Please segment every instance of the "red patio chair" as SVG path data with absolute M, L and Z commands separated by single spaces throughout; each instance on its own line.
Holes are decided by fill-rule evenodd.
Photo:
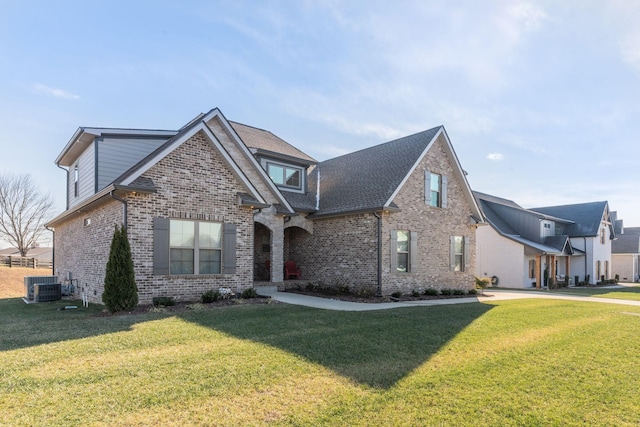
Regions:
M 285 262 L 285 279 L 289 279 L 292 277 L 299 279 L 301 279 L 301 276 L 300 269 L 296 267 L 296 263 L 292 260 L 289 260 Z

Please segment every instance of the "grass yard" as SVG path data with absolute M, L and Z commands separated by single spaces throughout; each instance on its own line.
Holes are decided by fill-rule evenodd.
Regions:
M 59 311 L 67 302 L 26 305 L 17 299 L 3 299 L 0 308 L 0 425 L 14 426 L 275 425 L 453 425 L 458 426 L 501 425 L 595 425 L 636 426 L 640 421 L 640 307 L 548 300 L 519 300 L 362 312 L 333 312 L 279 304 L 234 306 L 169 315 L 165 313 L 103 317 L 99 307 Z
M 640 300 L 640 286 L 636 285 L 629 285 L 622 288 L 613 289 L 588 287 L 564 288 L 553 292 L 574 295 L 591 296 L 601 298 L 623 299 L 630 300 Z

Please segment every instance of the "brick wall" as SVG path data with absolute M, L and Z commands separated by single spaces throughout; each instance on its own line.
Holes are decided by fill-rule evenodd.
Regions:
M 317 281 L 330 286 L 348 285 L 353 289 L 377 286 L 377 220 L 372 214 L 364 214 L 315 220 L 313 226 L 313 235 L 300 227 L 290 227 L 285 230 L 285 253 L 287 258 L 295 261 L 300 268 L 303 280 Z
M 128 232 L 134 264 L 140 304 L 149 304 L 154 296 L 170 296 L 183 301 L 197 300 L 206 290 L 229 287 L 238 292 L 253 285 L 253 258 L 254 230 L 252 209 L 238 206 L 236 193 L 245 190 L 223 160 L 202 133 L 198 133 L 148 170 L 143 176 L 153 179 L 158 191 L 151 194 L 127 194 L 128 210 Z M 153 221 L 154 217 L 194 219 L 232 223 L 237 226 L 236 251 L 236 274 L 219 275 L 177 276 L 153 276 Z M 79 284 L 89 289 L 91 302 L 100 302 L 103 289 L 104 273 L 115 223 L 122 222 L 122 203 L 112 200 L 105 205 L 72 219 L 56 227 L 56 268 L 64 275 L 68 271 L 72 271 Z M 91 218 L 91 226 L 83 227 L 83 218 Z
M 391 293 L 397 290 L 406 293 L 416 290 L 423 290 L 427 287 L 471 290 L 474 286 L 475 256 L 475 227 L 470 225 L 471 208 L 465 195 L 464 184 L 456 174 L 446 147 L 444 137 L 440 135 L 400 191 L 394 201 L 402 211 L 384 215 L 383 228 L 383 280 L 387 292 Z M 390 266 L 391 249 L 389 245 L 391 230 L 406 230 L 416 232 L 418 237 L 417 254 L 413 254 L 412 271 L 408 273 L 391 271 Z M 425 188 L 424 177 L 425 169 L 448 177 L 447 208 L 432 207 L 425 204 Z M 450 272 L 450 236 L 468 236 L 470 245 L 469 250 L 468 268 L 463 272 Z
M 78 287 L 75 291 L 78 297 L 84 292 L 88 295 L 91 302 L 102 303 L 101 297 L 104 290 L 104 276 L 112 239 L 116 224 L 123 224 L 123 204 L 113 199 L 106 199 L 106 203 L 100 207 L 89 210 L 55 227 L 54 241 L 55 255 L 55 270 L 54 274 L 58 275 L 60 280 L 65 280 L 70 272 L 77 281 Z M 85 220 L 91 222 L 85 226 Z
M 413 290 L 423 290 L 428 287 L 439 289 L 445 288 L 466 290 L 474 288 L 475 240 L 475 228 L 469 225 L 470 207 L 465 194 L 464 184 L 456 174 L 446 149 L 444 137 L 440 136 L 430 149 L 394 199 L 402 211 L 382 214 L 382 293 L 387 295 L 397 291 L 409 293 Z M 349 285 L 352 289 L 377 287 L 377 218 L 370 213 L 340 217 L 314 220 L 312 235 L 300 228 L 292 227 L 285 230 L 285 253 L 287 257 L 295 260 L 301 268 L 303 279 L 317 281 L 327 285 Z M 412 271 L 406 274 L 391 270 L 391 257 L 390 236 L 391 230 L 406 230 L 418 233 L 417 254 L 413 254 Z M 424 170 L 448 176 L 448 204 L 446 208 L 436 208 L 425 205 Z M 469 237 L 468 266 L 465 272 L 450 272 L 450 237 L 456 235 Z

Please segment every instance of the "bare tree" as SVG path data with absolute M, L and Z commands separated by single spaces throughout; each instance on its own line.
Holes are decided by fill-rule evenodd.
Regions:
M 0 179 L 0 236 L 9 243 L 15 246 L 24 258 L 30 248 L 34 247 L 37 241 L 46 230 L 44 225 L 49 215 L 53 205 L 53 201 L 50 195 L 41 194 L 32 180 L 30 174 L 23 175 L 1 174 Z

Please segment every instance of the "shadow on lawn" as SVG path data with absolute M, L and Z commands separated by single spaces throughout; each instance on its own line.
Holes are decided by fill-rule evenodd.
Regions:
M 374 387 L 389 388 L 428 360 L 471 323 L 492 309 L 492 305 L 477 303 L 427 307 L 402 308 L 367 312 L 342 312 L 298 307 L 282 304 L 232 306 L 199 311 L 185 311 L 165 315 L 179 317 L 188 322 L 220 331 L 238 338 L 268 345 L 302 357 L 311 362 L 316 363 L 358 383 Z M 166 317 L 162 315 L 141 314 L 103 317 L 98 315 L 104 307 L 95 305 L 88 309 L 58 311 L 62 306 L 79 304 L 70 301 L 36 304 L 27 306 L 19 299 L 0 299 L 0 351 L 4 351 L 131 330 L 135 324 Z
M 277 305 L 266 311 L 227 311 L 224 316 L 209 316 L 197 313 L 186 314 L 182 317 L 186 320 L 230 334 L 236 337 L 266 344 L 303 357 L 308 360 L 326 367 L 359 383 L 374 387 L 389 388 L 429 359 L 471 323 L 489 311 L 494 306 L 483 304 L 461 304 L 445 306 L 406 308 L 365 312 L 342 312 Z
M 63 301 L 47 302 L 27 305 L 19 298 L 0 299 L 0 351 L 5 351 L 62 341 L 79 339 L 128 330 L 141 320 L 136 316 L 96 317 L 105 307 L 93 304 L 88 308 L 81 308 L 81 301 Z M 73 310 L 60 310 L 62 307 L 74 305 L 80 308 Z

